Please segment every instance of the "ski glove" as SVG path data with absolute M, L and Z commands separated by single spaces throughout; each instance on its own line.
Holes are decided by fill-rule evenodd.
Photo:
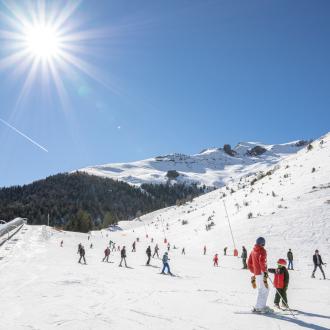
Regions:
M 268 289 L 269 285 L 268 287 L 267 277 L 268 279 L 268 274 L 265 272 L 264 274 L 263 281 L 266 288 Z
M 253 289 L 256 289 L 257 288 L 256 281 L 256 277 L 254 276 L 251 277 L 251 282 Z

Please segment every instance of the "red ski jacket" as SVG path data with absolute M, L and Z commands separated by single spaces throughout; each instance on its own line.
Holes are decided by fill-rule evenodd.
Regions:
M 251 272 L 255 275 L 259 275 L 265 272 L 267 272 L 267 253 L 263 246 L 257 245 L 255 245 L 251 253 L 250 254 L 248 261 L 248 267 Z
M 275 288 L 280 289 L 284 289 L 288 287 L 289 281 L 289 275 L 288 271 L 285 267 L 281 267 L 276 269 L 271 268 L 267 270 L 269 271 L 267 272 L 275 274 L 274 277 L 274 281 L 273 283 Z

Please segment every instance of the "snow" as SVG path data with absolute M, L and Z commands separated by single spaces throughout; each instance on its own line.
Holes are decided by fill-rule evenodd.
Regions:
M 204 195 L 181 207 L 176 206 L 154 212 L 133 221 L 123 221 L 118 224 L 124 230 L 112 232 L 105 230 L 92 232 L 89 241 L 86 234 L 62 232 L 43 226 L 25 226 L 13 239 L 0 247 L 1 305 L 1 329 L 200 329 L 309 329 L 322 330 L 330 328 L 330 281 L 319 280 L 321 275 L 317 270 L 316 279 L 311 279 L 313 253 L 317 247 L 325 262 L 330 261 L 330 134 L 323 137 L 323 144 L 316 140 L 311 151 L 303 149 L 276 163 L 271 175 L 267 175 L 250 186 L 254 176 L 234 180 L 225 187 Z M 228 246 L 230 255 L 234 249 L 225 213 L 223 199 L 226 204 L 236 244 L 240 251 L 243 244 L 250 252 L 257 236 L 265 236 L 268 255 L 268 267 L 275 267 L 277 258 L 285 258 L 288 247 L 293 250 L 295 271 L 290 271 L 288 297 L 290 306 L 299 311 L 296 319 L 289 315 L 257 315 L 248 313 L 256 301 L 256 291 L 251 288 L 249 272 L 241 269 L 241 259 L 231 256 L 223 256 L 223 247 Z M 145 266 L 147 246 L 158 242 L 161 255 L 165 251 L 164 232 L 172 247 L 169 253 L 171 270 L 177 277 L 160 275 L 161 260 L 152 259 L 150 267 Z M 121 245 L 126 244 L 128 252 L 127 263 L 132 268 L 118 267 L 120 259 L 119 252 L 112 252 L 110 256 L 111 263 L 101 263 L 104 250 L 110 239 Z M 78 264 L 77 246 L 80 241 L 86 248 L 87 265 Z M 215 253 L 219 253 L 219 267 L 213 267 L 212 260 Z M 131 253 L 131 245 L 138 236 L 137 252 Z M 271 289 L 267 304 L 272 306 L 275 289 Z M 205 231 L 205 224 L 212 221 L 216 224 L 210 231 Z M 207 245 L 207 255 L 202 255 L 203 245 Z M 249 212 L 253 213 L 253 219 L 246 218 Z M 324 267 L 326 274 L 330 278 L 329 269 Z M 186 255 L 181 255 L 182 246 L 186 251 Z M 188 224 L 182 226 L 182 220 L 187 220 Z M 64 247 L 59 246 L 63 238 Z M 89 249 L 90 242 L 95 246 Z
M 230 181 L 244 176 L 253 174 L 275 164 L 287 156 L 295 153 L 303 148 L 296 145 L 298 141 L 294 141 L 289 143 L 274 145 L 267 145 L 257 142 L 241 142 L 233 149 L 237 154 L 233 157 L 225 153 L 223 149 L 219 148 L 204 149 L 201 153 L 191 156 L 180 154 L 174 154 L 147 159 L 130 163 L 107 164 L 88 167 L 78 170 L 89 174 L 106 177 L 126 182 L 132 185 L 139 186 L 144 183 L 153 183 L 158 184 L 167 182 L 166 171 L 173 170 L 179 171 L 180 175 L 176 180 L 179 182 L 195 183 L 209 187 L 221 187 Z M 260 146 L 266 149 L 266 153 L 256 157 L 249 156 L 247 152 L 256 146 Z

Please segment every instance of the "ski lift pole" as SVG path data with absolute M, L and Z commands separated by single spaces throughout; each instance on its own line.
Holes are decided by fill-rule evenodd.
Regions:
M 164 239 L 164 243 L 166 243 L 167 242 L 166 235 L 163 222 L 163 218 L 161 216 L 162 230 L 163 228 Z
M 270 277 L 268 277 L 268 278 L 274 287 L 276 291 L 277 292 L 284 303 L 286 307 L 294 318 L 297 318 L 295 314 L 293 312 L 289 307 L 287 303 L 284 300 L 282 296 L 275 286 L 274 285 L 274 284 Z
M 235 240 L 233 234 L 230 221 L 226 206 L 224 199 L 223 202 L 227 218 L 231 234 L 234 247 L 234 251 L 236 250 L 237 252 Z
M 145 223 L 142 219 L 142 221 L 144 225 L 145 232 L 146 236 L 147 239 L 148 237 L 148 235 Z M 140 219 L 141 219 L 141 218 L 140 217 Z

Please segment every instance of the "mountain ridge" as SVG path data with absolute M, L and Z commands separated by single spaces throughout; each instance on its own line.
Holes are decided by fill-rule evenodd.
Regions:
M 221 148 L 207 148 L 196 154 L 190 155 L 179 153 L 158 156 L 142 160 L 125 163 L 112 163 L 85 167 L 77 171 L 97 176 L 106 177 L 125 182 L 132 185 L 139 186 L 145 183 L 152 184 L 161 184 L 173 180 L 177 182 L 190 184 L 192 183 L 203 186 L 219 188 L 227 184 L 233 177 L 237 178 L 244 176 L 253 174 L 275 164 L 287 156 L 295 153 L 308 145 L 311 141 L 301 140 L 298 140 L 281 144 L 265 144 L 258 142 L 240 142 L 232 149 L 230 145 L 226 144 Z M 169 178 L 168 171 L 176 171 L 178 174 L 176 178 Z

